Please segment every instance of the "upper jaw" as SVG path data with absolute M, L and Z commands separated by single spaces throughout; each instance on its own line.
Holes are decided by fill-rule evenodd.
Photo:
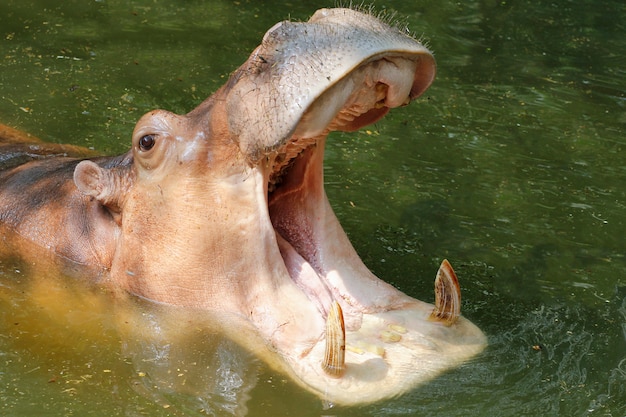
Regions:
M 388 87 L 385 101 L 375 101 L 377 106 L 371 107 L 362 120 L 344 125 L 346 130 L 354 130 L 383 116 L 388 108 L 405 104 L 422 93 L 432 83 L 435 73 L 435 61 L 429 51 L 420 43 L 399 30 L 380 21 L 374 16 L 347 9 L 318 11 L 308 22 L 281 22 L 267 32 L 262 43 L 233 75 L 227 85 L 226 112 L 233 116 L 228 118 L 228 130 L 236 140 L 243 154 L 251 161 L 257 161 L 283 146 L 294 137 L 315 137 L 323 134 L 340 110 L 344 109 L 354 90 L 363 87 L 375 90 L 380 83 Z
M 362 63 L 343 78 L 330 86 L 315 99 L 301 115 L 288 140 L 279 141 L 280 145 L 267 149 L 265 153 L 271 160 L 273 165 L 271 170 L 268 188 L 271 192 L 282 179 L 282 175 L 299 155 L 308 147 L 315 146 L 324 140 L 331 131 L 354 131 L 378 121 L 392 108 L 409 104 L 422 86 L 416 87 L 417 83 L 414 79 L 417 73 L 431 63 L 423 63 L 424 57 L 420 56 L 384 54 L 370 59 Z M 433 59 L 428 53 L 426 60 Z

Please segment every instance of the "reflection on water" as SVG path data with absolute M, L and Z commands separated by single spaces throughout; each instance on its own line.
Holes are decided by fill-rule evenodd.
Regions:
M 490 347 L 478 359 L 400 398 L 360 409 L 329 408 L 203 324 L 186 329 L 185 338 L 167 326 L 168 320 L 157 307 L 134 301 L 133 327 L 124 326 L 124 307 L 107 292 L 80 290 L 64 281 L 32 287 L 23 267 L 3 259 L 0 265 L 0 402 L 6 415 L 229 415 L 438 415 L 626 415 L 626 291 L 624 247 L 626 200 L 626 167 L 624 160 L 626 109 L 624 5 L 620 1 L 543 3 L 482 0 L 469 2 L 429 1 L 376 6 L 404 17 L 413 32 L 426 37 L 438 60 L 438 78 L 423 99 L 359 133 L 333 135 L 329 142 L 325 172 L 329 197 L 357 250 L 375 273 L 416 298 L 431 300 L 433 275 L 440 260 L 446 256 L 456 267 L 464 293 L 463 312 L 489 335 Z M 184 113 L 219 87 L 257 44 L 265 30 L 288 15 L 300 20 L 328 3 L 243 2 L 201 2 L 171 3 L 104 1 L 89 2 L 41 0 L 33 4 L 9 0 L 0 5 L 0 41 L 3 53 L 0 75 L 0 120 L 49 140 L 91 146 L 106 153 L 126 150 L 134 123 L 146 111 L 158 107 Z
M 249 394 L 256 384 L 259 372 L 258 361 L 232 341 L 224 337 L 220 326 L 229 321 L 228 317 L 203 317 L 202 313 L 175 309 L 114 295 L 108 291 L 88 286 L 67 277 L 57 278 L 49 273 L 26 277 L 19 271 L 1 270 L 0 275 L 6 284 L 1 287 L 1 325 L 4 330 L 2 337 L 3 379 L 4 415 L 36 414 L 42 405 L 35 400 L 50 395 L 51 413 L 71 406 L 74 413 L 82 415 L 95 407 L 93 401 L 102 402 L 102 414 L 139 412 L 156 408 L 166 410 L 168 415 L 184 415 L 188 412 L 212 415 L 246 415 Z
M 122 333 L 122 355 L 131 361 L 136 377 L 130 382 L 135 392 L 150 399 L 173 414 L 181 412 L 199 412 L 211 415 L 229 415 L 242 416 L 247 415 L 247 404 L 250 390 L 256 385 L 258 374 L 258 366 L 250 354 L 231 341 L 227 339 L 217 330 L 211 330 L 217 325 L 211 320 L 198 320 L 197 313 L 192 315 L 176 311 L 155 311 L 154 306 L 149 306 L 142 313 L 139 321 Z M 139 329 L 142 336 L 137 336 Z M 181 325 L 184 329 L 181 333 Z

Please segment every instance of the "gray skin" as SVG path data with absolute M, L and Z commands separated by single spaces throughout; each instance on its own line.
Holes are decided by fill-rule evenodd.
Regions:
M 399 394 L 476 355 L 486 346 L 483 332 L 461 316 L 452 326 L 429 318 L 434 306 L 409 297 L 373 275 L 358 257 L 333 212 L 324 191 L 322 163 L 326 136 L 333 130 L 353 131 L 378 120 L 391 108 L 405 105 L 428 89 L 435 76 L 435 62 L 429 51 L 419 42 L 369 14 L 347 9 L 322 9 L 304 23 L 280 22 L 266 33 L 261 44 L 221 89 L 185 116 L 161 110 L 150 111 L 137 122 L 132 138 L 132 148 L 126 155 L 86 159 L 41 157 L 31 146 L 27 164 L 12 147 L 27 146 L 4 140 L 0 149 L 6 157 L 0 165 L 0 238 L 18 253 L 27 241 L 74 265 L 84 265 L 91 276 L 112 287 L 157 302 L 197 309 L 232 313 L 235 339 L 252 347 L 260 342 L 267 347 L 264 358 L 303 386 L 330 401 L 346 405 L 371 402 Z M 342 307 L 346 330 L 345 373 L 330 376 L 321 366 L 326 344 L 326 321 L 334 301 Z M 242 335 L 241 326 L 251 329 L 249 338 Z

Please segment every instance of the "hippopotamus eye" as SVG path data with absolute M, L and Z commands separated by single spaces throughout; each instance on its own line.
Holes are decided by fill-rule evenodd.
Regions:
M 139 146 L 141 151 L 147 151 L 151 149 L 155 144 L 156 140 L 155 139 L 155 135 L 149 134 L 150 135 L 145 135 L 140 138 L 139 141 Z

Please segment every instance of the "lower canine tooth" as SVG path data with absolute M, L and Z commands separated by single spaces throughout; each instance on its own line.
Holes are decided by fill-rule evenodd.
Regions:
M 430 317 L 433 320 L 438 321 L 447 326 L 454 324 L 460 315 L 461 297 L 460 287 L 455 273 L 448 261 L 444 260 L 440 267 L 435 280 L 435 306 Z
M 345 373 L 345 325 L 342 310 L 338 302 L 334 301 L 328 314 L 326 326 L 326 345 L 324 358 L 322 364 L 323 370 L 330 376 L 339 378 Z

